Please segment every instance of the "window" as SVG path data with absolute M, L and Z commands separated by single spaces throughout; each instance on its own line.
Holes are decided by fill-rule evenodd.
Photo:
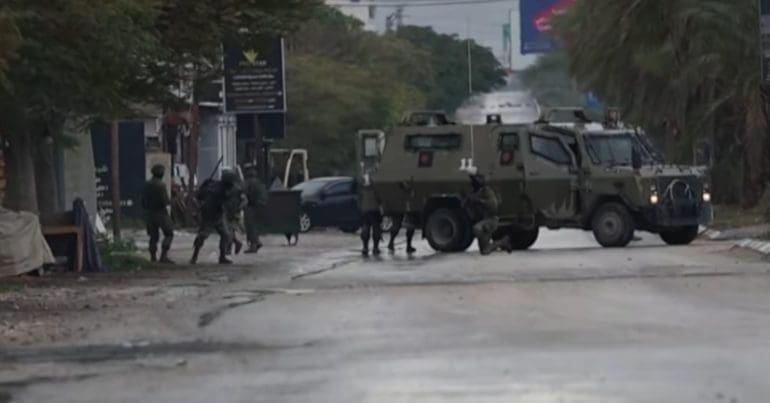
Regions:
M 324 192 L 326 196 L 337 196 L 348 195 L 353 193 L 353 185 L 352 187 L 353 182 L 345 182 L 341 183 L 337 183 L 332 185 L 328 188 Z
M 413 135 L 407 136 L 405 144 L 405 149 L 412 151 L 443 150 L 452 150 L 460 148 L 462 141 L 461 135 L 457 134 L 442 134 L 438 135 Z
M 572 165 L 572 160 L 568 152 L 557 138 L 546 137 L 532 134 L 530 135 L 531 143 L 531 149 L 533 153 L 543 158 L 560 165 Z
M 499 138 L 498 148 L 502 151 L 514 151 L 518 150 L 519 144 L 519 138 L 517 133 L 502 133 Z

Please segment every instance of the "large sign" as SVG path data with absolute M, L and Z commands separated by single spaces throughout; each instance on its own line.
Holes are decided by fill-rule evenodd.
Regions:
M 770 0 L 759 0 L 760 22 L 760 32 L 761 54 L 762 82 L 770 85 Z
M 245 49 L 236 46 L 224 45 L 224 87 L 225 109 L 226 113 L 267 113 L 284 112 L 286 107 L 284 58 L 284 47 L 283 38 L 263 38 L 253 48 Z
M 521 19 L 520 23 L 521 31 L 521 54 L 527 54 L 546 53 L 554 50 L 557 46 L 556 40 L 551 34 L 552 25 L 551 21 L 554 16 L 562 13 L 573 4 L 577 0 L 520 0 L 520 13 Z

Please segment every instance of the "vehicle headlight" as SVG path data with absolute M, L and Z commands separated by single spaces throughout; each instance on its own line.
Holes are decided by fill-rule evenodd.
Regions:
M 708 191 L 704 191 L 702 198 L 703 202 L 710 203 L 711 201 L 711 193 Z
M 650 197 L 650 203 L 654 205 L 659 203 L 659 197 L 657 193 L 652 193 Z

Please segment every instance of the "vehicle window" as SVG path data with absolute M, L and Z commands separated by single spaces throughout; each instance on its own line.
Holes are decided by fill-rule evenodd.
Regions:
M 531 150 L 534 154 L 560 165 L 572 165 L 572 160 L 568 152 L 560 141 L 556 138 L 546 137 L 532 134 L 530 135 L 531 143 Z
M 322 190 L 328 183 L 328 181 L 318 180 L 310 180 L 312 181 L 307 181 L 299 184 L 293 187 L 292 190 L 297 190 L 301 191 L 301 196 L 307 196 L 311 195 L 316 194 Z
M 592 161 L 596 165 L 619 166 L 630 166 L 632 163 L 632 155 L 634 146 L 634 142 L 630 135 L 588 135 L 587 150 Z
M 442 134 L 440 135 L 411 135 L 406 137 L 405 149 L 411 151 L 444 150 L 452 150 L 460 148 L 462 141 L 462 136 L 459 134 Z
M 352 194 L 353 192 L 353 182 L 342 182 L 344 183 L 339 183 L 332 185 L 324 191 L 327 196 L 338 196 Z
M 519 138 L 517 133 L 501 133 L 498 146 L 501 151 L 514 151 L 518 149 L 519 145 Z

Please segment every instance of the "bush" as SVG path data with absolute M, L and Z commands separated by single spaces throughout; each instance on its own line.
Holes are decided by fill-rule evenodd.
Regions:
M 148 260 L 138 254 L 138 250 L 133 239 L 128 238 L 124 239 L 114 240 L 102 238 L 99 243 L 102 260 L 105 267 L 109 270 L 120 271 L 141 269 L 149 264 Z

